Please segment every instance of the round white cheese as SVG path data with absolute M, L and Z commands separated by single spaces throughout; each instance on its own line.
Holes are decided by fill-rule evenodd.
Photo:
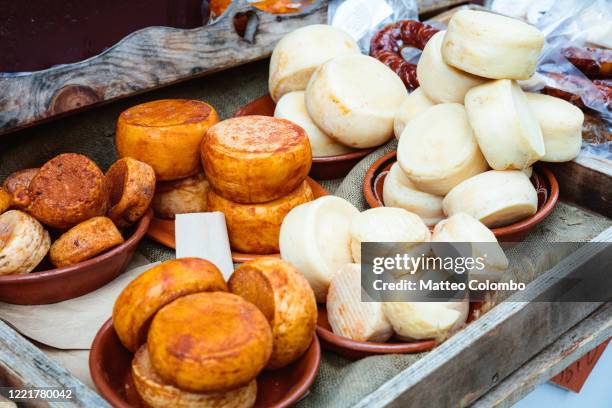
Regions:
M 429 242 L 431 234 L 428 228 L 419 216 L 402 208 L 382 207 L 368 209 L 353 218 L 350 229 L 351 237 L 351 247 L 353 259 L 358 263 L 361 263 L 361 242 L 399 242 L 406 243 L 405 250 L 410 251 L 428 252 L 428 245 L 424 246 L 418 243 Z
M 271 56 L 269 74 L 269 90 L 273 100 L 278 101 L 285 93 L 305 89 L 312 74 L 319 65 L 336 56 L 350 54 L 360 54 L 360 49 L 353 39 L 341 29 L 327 25 L 317 24 L 302 27 L 284 36 L 276 45 Z
M 515 19 L 484 11 L 468 10 L 460 10 L 451 19 L 442 46 L 442 54 L 446 63 L 466 72 L 486 78 L 497 79 L 527 79 L 534 73 L 544 41 L 544 35 L 536 28 L 524 22 Z
M 471 125 L 481 150 L 490 166 L 495 170 L 518 169 L 523 169 L 530 166 L 545 154 L 545 147 L 541 129 L 524 93 L 516 82 L 508 80 L 497 80 L 473 88 L 466 94 L 465 105 Z
M 325 134 L 311 119 L 306 109 L 305 102 L 305 91 L 297 91 L 284 94 L 276 105 L 274 116 L 292 121 L 303 128 L 307 133 L 311 146 L 313 157 L 322 157 L 340 155 L 352 151 L 352 149 L 337 142 Z
M 357 341 L 385 342 L 394 334 L 391 325 L 382 310 L 382 302 L 362 302 L 362 292 L 361 279 L 361 265 L 352 263 L 344 266 L 334 274 L 328 291 L 326 308 L 328 320 L 334 333 Z
M 528 217 L 536 213 L 538 201 L 536 191 L 525 172 L 514 170 L 501 171 L 492 170 L 473 177 L 464 181 L 451 190 L 443 201 L 443 208 L 446 215 L 451 216 L 461 212 L 466 213 L 477 219 L 488 227 L 496 227 L 505 226 Z
M 444 62 L 441 52 L 442 43 L 445 35 L 445 31 L 440 31 L 433 36 L 427 43 L 420 57 L 417 67 L 417 77 L 421 88 L 429 99 L 437 103 L 442 103 L 451 102 L 463 104 L 465 96 L 468 90 L 487 81 L 487 79 L 470 74 L 462 71 L 449 65 Z
M 347 146 L 358 148 L 366 148 L 380 145 L 393 136 L 393 122 L 397 110 L 408 94 L 402 81 L 394 72 L 377 59 L 363 55 L 345 55 L 332 59 L 319 67 L 313 75 L 306 89 L 306 107 L 311 118 L 327 135 Z
M 541 161 L 554 162 L 560 162 L 569 161 L 573 159 L 579 154 L 582 142 L 582 128 L 584 120 L 584 115 L 582 111 L 574 105 L 562 99 L 547 95 L 532 93 L 525 93 L 531 109 L 538 121 L 542 132 L 545 149 L 545 153 L 540 159 Z
M 289 262 L 305 276 L 312 288 L 318 302 L 325 302 L 328 288 L 334 273 L 345 264 L 353 262 L 351 251 L 351 238 L 350 227 L 352 220 L 359 212 L 352 204 L 341 198 L 334 196 L 324 196 L 313 201 L 293 208 L 285 217 L 281 226 L 279 242 L 281 258 Z
M 383 311 L 385 315 L 389 320 L 394 330 L 400 338 L 411 339 L 435 339 L 442 340 L 446 338 L 455 331 L 462 327 L 466 320 L 469 310 L 469 301 L 466 300 L 461 302 L 387 302 L 383 303 Z
M 462 105 L 454 103 L 434 105 L 410 121 L 406 126 L 401 136 L 397 150 L 398 161 L 403 171 L 419 190 L 436 195 L 444 195 L 463 180 L 487 170 L 488 166 L 477 144 L 472 132 L 465 109 Z
M 445 217 L 442 208 L 442 197 L 427 193 L 418 190 L 410 180 L 403 172 L 398 163 L 394 163 L 384 180 L 383 189 L 383 200 L 385 206 L 402 208 L 416 214 L 421 217 L 425 224 L 429 226 L 434 225 Z
M 399 140 L 400 136 L 404 129 L 406 124 L 414 117 L 436 104 L 427 97 L 420 87 L 409 94 L 399 107 L 394 118 L 394 131 L 395 137 Z

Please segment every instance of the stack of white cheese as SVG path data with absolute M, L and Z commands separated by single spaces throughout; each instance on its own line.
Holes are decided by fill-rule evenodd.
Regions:
M 465 10 L 457 12 L 451 19 L 447 30 L 435 34 L 426 45 L 417 66 L 417 74 L 420 86 L 404 100 L 395 117 L 394 132 L 399 141 L 397 154 L 399 165 L 393 167 L 384 184 L 383 199 L 386 205 L 408 209 L 422 216 L 432 226 L 442 218 L 466 212 L 489 227 L 506 226 L 534 214 L 537 210 L 537 194 L 529 179 L 532 165 L 537 161 L 559 162 L 572 160 L 579 154 L 584 116 L 580 110 L 568 102 L 550 96 L 523 92 L 516 81 L 528 79 L 534 72 L 545 37 L 537 29 L 521 21 L 482 11 Z

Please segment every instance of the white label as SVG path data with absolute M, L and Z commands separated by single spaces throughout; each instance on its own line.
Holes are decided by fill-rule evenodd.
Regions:
M 376 26 L 387 18 L 392 15 L 393 10 L 389 4 L 384 0 L 345 0 L 338 8 L 333 18 L 332 25 L 346 31 L 355 41 L 359 41 L 368 31 L 373 30 Z

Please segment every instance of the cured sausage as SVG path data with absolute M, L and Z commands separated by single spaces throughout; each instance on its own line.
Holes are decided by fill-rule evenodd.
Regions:
M 571 75 L 560 73 L 547 73 L 545 75 L 553 79 L 556 83 L 568 85 L 572 88 L 589 90 L 587 96 L 589 100 L 598 101 L 608 110 L 612 110 L 612 86 L 609 81 L 603 80 L 593 80 L 594 90 L 589 86 L 590 80 L 575 75 Z M 549 95 L 564 99 L 581 108 L 586 107 L 580 95 L 567 91 L 552 87 L 546 86 L 542 92 Z
M 413 20 L 403 20 L 386 26 L 376 33 L 371 41 L 370 52 L 371 56 L 378 59 L 386 65 L 396 73 L 410 90 L 416 89 L 419 85 L 416 73 L 416 65 L 409 62 L 404 59 L 401 54 L 401 50 L 406 47 L 412 47 L 422 50 L 431 37 L 439 31 L 437 28 L 421 22 Z
M 597 78 L 612 79 L 612 50 L 588 47 L 569 47 L 563 50 L 563 55 L 575 66 L 589 78 Z

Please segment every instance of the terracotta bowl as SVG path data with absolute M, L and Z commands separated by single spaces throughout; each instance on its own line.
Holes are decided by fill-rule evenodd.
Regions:
M 353 340 L 333 333 L 328 320 L 326 307 L 323 305 L 318 305 L 318 309 L 317 334 L 320 339 L 323 348 L 334 352 L 348 359 L 355 360 L 374 355 L 391 354 L 406 354 L 422 352 L 430 350 L 440 343 L 434 339 L 430 339 L 409 341 L 392 339 L 387 342 L 366 342 Z M 468 323 L 475 320 L 484 302 L 470 302 L 470 310 L 467 321 Z
M 157 242 L 172 249 L 176 249 L 175 236 L 175 225 L 174 220 L 159 219 L 154 217 L 147 233 L 147 236 Z M 274 254 L 264 255 L 241 253 L 232 251 L 232 258 L 235 263 L 242 263 L 251 260 L 263 257 L 280 257 L 280 254 Z M 306 178 L 313 192 L 315 198 L 330 194 L 321 185 L 311 178 Z
M 150 208 L 136 225 L 129 230 L 129 237 L 124 233 L 126 239 L 124 243 L 86 261 L 65 267 L 33 272 L 28 274 L 0 276 L 0 301 L 16 304 L 29 305 L 54 303 L 78 297 L 98 289 L 114 279 L 125 271 L 135 252 L 139 243 L 144 236 L 153 217 L 153 213 Z
M 524 240 L 528 233 L 532 230 L 552 212 L 558 201 L 559 195 L 559 186 L 556 178 L 552 172 L 542 164 L 534 165 L 531 181 L 537 191 L 538 197 L 538 208 L 536 214 L 516 223 L 506 226 L 492 229 L 494 234 L 500 242 L 519 242 Z M 364 194 L 369 206 L 373 208 L 383 206 L 382 193 L 385 178 L 390 168 L 396 161 L 396 151 L 386 154 L 377 160 L 370 168 L 366 174 L 363 186 Z
M 131 363 L 133 355 L 121 345 L 110 318 L 100 329 L 93 342 L 89 358 L 89 367 L 94 384 L 102 396 L 115 408 L 145 407 L 134 387 L 131 372 Z M 315 379 L 320 363 L 320 345 L 316 335 L 310 347 L 302 357 L 288 366 L 281 369 L 263 372 L 257 377 L 258 389 L 257 399 L 255 404 L 255 408 L 284 408 L 292 405 L 305 395 Z
M 363 158 L 374 151 L 377 148 L 369 148 L 365 149 L 360 149 L 353 152 L 335 156 L 321 157 L 313 157 L 313 162 L 309 175 L 316 179 L 324 180 L 340 178 L 346 176 L 351 169 Z M 275 104 L 269 94 L 256 99 L 237 110 L 234 116 L 260 115 L 267 116 L 274 116 Z

